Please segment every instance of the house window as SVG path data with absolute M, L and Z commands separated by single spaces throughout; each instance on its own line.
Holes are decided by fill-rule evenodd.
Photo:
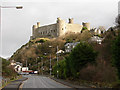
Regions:
M 67 46 L 67 48 L 70 48 L 70 46 Z
M 73 48 L 75 47 L 74 45 Z

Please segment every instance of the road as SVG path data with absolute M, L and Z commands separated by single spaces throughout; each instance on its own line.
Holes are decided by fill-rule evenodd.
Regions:
M 24 77 L 28 77 L 28 80 L 27 80 L 23 82 L 23 87 L 21 88 L 71 88 L 69 87 L 64 85 L 53 80 L 48 77 L 43 76 L 31 75 L 27 75 Z

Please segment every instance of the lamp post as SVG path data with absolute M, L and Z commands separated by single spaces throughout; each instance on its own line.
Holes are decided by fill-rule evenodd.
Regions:
M 22 9 L 24 7 L 22 6 L 0 6 L 0 30 L 1 28 L 1 9 L 4 8 L 9 8 Z
M 9 8 L 22 9 L 24 7 L 22 6 L 0 6 L 0 36 L 2 37 L 1 25 L 2 27 L 1 23 L 1 9 L 4 8 Z M 1 44 L 0 49 L 2 51 L 1 48 L 2 50 L 2 46 Z M 0 44 L 2 41 L 2 39 L 0 39 Z M 1 53 L 0 51 L 1 55 L 2 53 L 2 52 Z

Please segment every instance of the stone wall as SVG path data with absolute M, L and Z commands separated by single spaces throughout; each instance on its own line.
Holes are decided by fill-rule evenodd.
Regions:
M 79 32 L 80 33 L 82 29 L 83 25 L 77 24 L 66 24 L 66 34 L 68 32 L 72 32 L 76 33 Z
M 57 20 L 55 24 L 48 25 L 44 26 L 40 26 L 40 24 L 41 23 L 37 22 L 37 25 L 33 25 L 33 36 L 32 34 L 31 39 L 36 38 L 49 38 L 58 37 L 66 34 L 67 33 L 72 32 L 76 33 L 80 33 L 83 27 L 87 27 L 89 31 L 90 29 L 90 24 L 88 23 L 82 23 L 82 25 L 78 24 L 74 24 L 73 22 L 73 18 L 68 20 L 70 21 L 67 23 L 63 20 L 61 18 L 57 18 Z
M 47 37 L 57 37 L 57 24 L 52 24 L 50 25 L 42 26 L 37 28 L 34 33 L 34 36 L 35 38 L 40 37 L 38 38 Z

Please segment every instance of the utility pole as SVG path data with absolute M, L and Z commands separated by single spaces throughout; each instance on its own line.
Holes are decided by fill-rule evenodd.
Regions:
M 58 45 L 57 48 L 57 79 L 58 77 L 58 71 L 59 73 L 58 68 Z
M 26 68 L 27 66 L 27 59 L 26 61 Z
M 50 77 L 51 75 L 51 69 L 52 71 L 51 64 L 51 53 L 53 52 L 50 52 L 50 70 L 49 68 L 50 72 Z M 49 48 L 52 48 L 52 46 L 49 46 Z
M 42 65 L 41 70 L 43 76 L 43 57 L 41 57 Z
M 26 61 L 26 72 L 27 70 L 27 59 Z
M 43 67 L 44 69 L 43 64 L 43 58 L 42 61 L 42 76 L 43 74 Z
M 51 66 L 51 53 L 50 56 L 50 77 L 51 75 L 51 69 L 52 71 Z

